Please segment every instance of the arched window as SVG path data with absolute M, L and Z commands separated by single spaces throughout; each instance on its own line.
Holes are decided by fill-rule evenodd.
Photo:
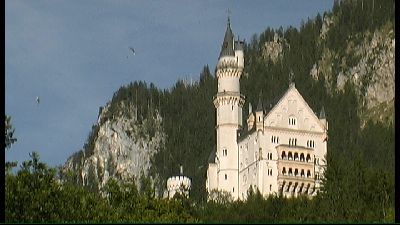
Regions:
M 306 162 L 309 162 L 311 159 L 310 155 L 308 153 L 306 157 Z
M 305 161 L 304 154 L 302 152 L 300 155 L 300 161 L 304 162 Z
M 281 157 L 282 159 L 286 159 L 286 155 L 285 151 L 282 151 Z
M 286 168 L 284 167 L 283 166 L 282 175 L 286 175 Z
M 279 137 L 277 137 L 277 143 L 279 143 Z
M 303 177 L 305 176 L 304 171 L 304 169 L 301 169 L 301 171 L 300 176 Z
M 298 174 L 298 169 L 295 169 L 294 174 L 296 177 Z
M 289 151 L 288 155 L 288 159 L 291 160 L 293 159 L 292 154 L 293 153 Z
M 296 151 L 294 154 L 294 159 L 295 161 L 299 160 L 298 153 Z
M 298 138 L 294 139 L 294 145 L 297 146 L 297 139 Z
M 227 180 L 227 174 L 225 174 L 225 180 Z
M 292 168 L 289 168 L 288 175 L 291 176 L 292 176 Z
M 311 177 L 311 175 L 310 170 L 307 170 L 307 178 Z

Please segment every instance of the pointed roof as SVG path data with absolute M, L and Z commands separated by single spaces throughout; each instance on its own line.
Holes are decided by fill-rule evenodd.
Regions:
M 324 106 L 322 106 L 322 108 L 320 112 L 319 119 L 326 119 L 325 110 L 324 111 Z
M 261 100 L 262 92 L 260 92 L 259 95 L 258 104 L 256 110 L 256 112 L 261 111 L 263 111 L 263 105 Z
M 228 16 L 227 30 L 226 28 L 226 30 L 223 43 L 221 50 L 220 55 L 219 57 L 226 56 L 233 56 L 235 55 L 233 46 L 234 36 L 231 29 L 230 24 L 230 20 Z
M 216 152 L 216 148 L 215 145 L 209 155 L 208 159 L 208 163 L 215 163 Z
M 323 122 L 320 122 L 318 117 L 317 116 L 299 92 L 296 88 L 295 85 L 290 85 L 289 89 L 285 92 L 279 100 L 267 114 L 265 115 L 264 119 L 272 115 L 273 111 L 277 110 L 281 102 L 285 99 L 287 95 L 291 92 L 300 97 L 300 99 L 306 107 L 306 109 L 304 110 L 308 111 L 310 116 L 314 118 L 316 122 L 323 131 L 324 127 L 322 123 Z

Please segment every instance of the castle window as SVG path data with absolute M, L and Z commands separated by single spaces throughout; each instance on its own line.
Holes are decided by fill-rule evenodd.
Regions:
M 294 175 L 292 173 L 292 168 L 289 168 L 288 175 L 290 176 Z
M 310 155 L 308 153 L 306 157 L 306 162 L 309 162 L 311 159 Z
M 290 116 L 289 119 L 289 127 L 294 127 L 296 124 L 296 118 L 294 116 Z
M 234 193 L 234 186 L 232 190 L 233 190 Z
M 286 159 L 286 155 L 285 151 L 282 151 L 281 158 L 282 159 Z
M 297 176 L 298 174 L 298 169 L 295 169 L 294 175 Z
M 300 172 L 301 177 L 304 177 L 304 169 L 301 169 L 301 174 Z
M 223 149 L 223 156 L 227 156 L 227 149 Z
M 291 160 L 293 159 L 292 154 L 292 152 L 289 152 L 288 155 L 288 159 Z
M 307 178 L 311 177 L 311 175 L 310 170 L 307 170 Z
M 225 180 L 227 180 L 227 174 L 225 174 Z
M 299 159 L 298 154 L 296 151 L 294 154 L 294 160 L 297 161 Z
M 232 112 L 234 108 L 233 104 L 231 108 L 232 108 Z
M 270 185 L 270 191 L 272 191 L 272 185 Z
M 284 167 L 283 166 L 282 175 L 286 175 L 286 168 Z
M 300 155 L 300 161 L 304 162 L 305 161 L 304 154 L 302 152 Z

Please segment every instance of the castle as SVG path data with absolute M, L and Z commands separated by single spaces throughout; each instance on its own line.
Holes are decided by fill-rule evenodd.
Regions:
M 249 188 L 258 189 L 263 196 L 272 194 L 296 197 L 302 194 L 309 196 L 313 196 L 319 191 L 326 164 L 325 157 L 327 153 L 327 135 L 328 125 L 323 107 L 318 117 L 308 105 L 292 82 L 288 89 L 276 104 L 268 110 L 264 108 L 260 99 L 254 112 L 249 103 L 249 116 L 246 120 L 248 129 L 244 130 L 242 122 L 242 109 L 246 99 L 240 92 L 240 78 L 244 68 L 243 41 L 235 40 L 230 25 L 229 17 L 221 51 L 216 68 L 216 76 L 218 80 L 218 91 L 213 100 L 216 111 L 216 149 L 210 154 L 207 172 L 206 189 L 210 194 L 214 190 L 230 193 L 234 200 L 241 199 L 246 199 Z

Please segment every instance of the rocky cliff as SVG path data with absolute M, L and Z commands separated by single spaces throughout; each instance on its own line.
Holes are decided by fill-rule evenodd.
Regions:
M 394 121 L 395 76 L 395 40 L 394 27 L 389 20 L 388 22 L 378 29 L 373 32 L 354 33 L 347 37 L 345 52 L 341 54 L 335 49 L 323 48 L 322 58 L 316 62 L 310 72 L 310 75 L 316 80 L 322 75 L 325 81 L 325 85 L 329 93 L 337 91 L 342 91 L 345 84 L 349 82 L 355 89 L 359 99 L 359 113 L 363 126 L 368 119 L 388 123 Z M 321 43 L 323 45 L 324 40 L 331 26 L 335 26 L 335 16 L 326 16 L 320 33 Z M 339 72 L 335 74 L 333 68 L 335 65 L 339 68 Z
M 165 145 L 166 136 L 162 128 L 162 119 L 159 113 L 155 111 L 153 116 L 140 120 L 137 119 L 137 108 L 133 105 L 123 101 L 118 103 L 119 113 L 110 115 L 110 102 L 101 110 L 97 125 L 97 129 L 93 129 L 93 150 L 88 145 L 85 150 L 82 150 L 69 157 L 64 166 L 64 171 L 74 171 L 76 174 L 76 180 L 84 186 L 88 186 L 95 190 L 100 190 L 111 177 L 124 181 L 134 178 L 137 186 L 140 187 L 139 179 L 141 175 L 148 176 L 151 165 L 151 157 Z M 157 176 L 152 176 L 152 180 L 157 179 Z

